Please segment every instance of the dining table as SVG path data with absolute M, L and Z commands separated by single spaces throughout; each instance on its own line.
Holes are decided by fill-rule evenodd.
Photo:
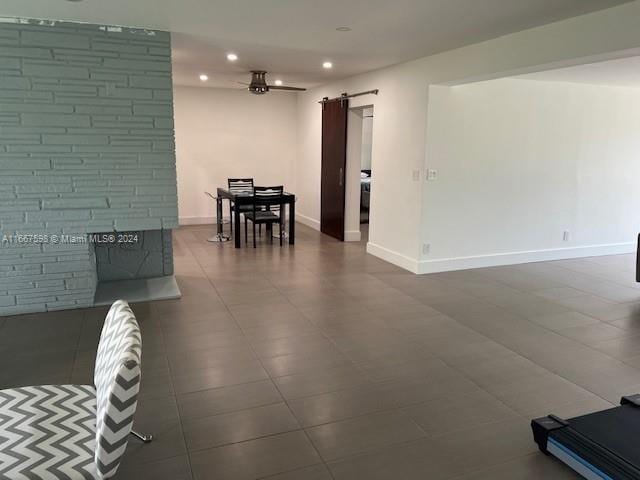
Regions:
M 220 237 L 223 233 L 223 201 L 226 199 L 238 207 L 245 205 L 252 205 L 254 201 L 253 192 L 248 190 L 239 192 L 232 192 L 227 188 L 218 187 L 217 190 L 216 200 L 217 218 L 217 232 Z M 295 241 L 295 202 L 296 198 L 294 194 L 288 192 L 284 192 L 282 197 L 279 199 L 278 204 L 288 205 L 288 241 L 290 245 L 294 245 Z M 233 213 L 234 217 L 232 221 L 235 227 L 233 228 L 234 244 L 235 248 L 241 248 L 240 221 L 241 208 L 234 208 Z

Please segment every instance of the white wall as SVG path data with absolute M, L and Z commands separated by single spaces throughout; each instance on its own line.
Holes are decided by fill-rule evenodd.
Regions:
M 371 170 L 372 143 L 373 135 L 373 109 L 366 109 L 363 111 L 362 128 L 362 137 L 361 160 L 361 169 Z
M 427 115 L 430 85 L 488 79 L 637 54 L 640 47 L 640 1 L 532 29 L 485 42 L 361 75 L 310 90 L 298 97 L 298 126 L 299 130 L 296 175 L 296 188 L 299 195 L 298 210 L 309 225 L 317 226 L 320 215 L 320 152 L 321 112 L 317 101 L 326 96 L 334 97 L 345 91 L 350 93 L 377 88 L 381 90 L 379 96 L 364 96 L 352 100 L 351 107 L 374 104 L 372 168 L 376 187 L 372 188 L 368 251 L 414 272 L 421 271 L 423 260 L 423 241 L 429 231 L 424 172 L 430 160 L 426 155 L 426 144 L 433 136 L 427 132 Z M 422 175 L 422 180 L 413 181 L 415 171 Z
M 430 94 L 428 159 L 430 168 L 439 170 L 437 181 L 426 182 L 425 201 L 426 209 L 425 240 L 431 248 L 421 271 L 433 271 L 627 251 L 633 251 L 640 224 L 640 190 L 637 186 L 640 173 L 640 89 L 503 79 L 456 87 L 433 87 Z M 564 231 L 569 231 L 569 241 L 563 241 Z
M 228 177 L 254 177 L 256 184 L 284 184 L 287 189 L 295 191 L 294 176 L 297 132 L 296 121 L 296 95 L 291 93 L 273 92 L 260 96 L 250 94 L 245 90 L 187 87 L 176 87 L 174 93 L 178 185 L 179 215 L 181 223 L 211 223 L 215 216 L 215 204 L 202 192 L 209 191 L 215 194 L 216 187 L 226 185 Z

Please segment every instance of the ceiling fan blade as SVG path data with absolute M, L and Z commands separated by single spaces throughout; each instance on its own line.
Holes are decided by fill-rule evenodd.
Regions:
M 251 84 L 249 83 L 237 81 L 234 83 L 240 84 L 245 86 L 249 86 Z
M 308 89 L 304 88 L 287 86 L 282 86 L 270 85 L 267 87 L 271 90 L 278 90 L 297 91 L 305 91 Z

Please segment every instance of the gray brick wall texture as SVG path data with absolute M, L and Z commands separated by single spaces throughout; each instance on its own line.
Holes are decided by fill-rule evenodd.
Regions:
M 171 230 L 150 230 L 148 231 L 120 232 L 127 238 L 131 239 L 135 238 L 136 242 L 106 243 L 95 243 L 96 268 L 99 282 L 108 281 L 159 277 L 173 274 L 173 254 Z
M 117 231 L 171 229 L 177 227 L 177 198 L 173 120 L 170 33 L 82 24 L 0 19 L 0 315 L 92 306 L 97 279 L 94 247 L 88 242 L 64 243 L 61 236 L 54 245 L 51 235 L 85 238 L 87 233 Z M 30 239 L 29 234 L 48 235 L 43 239 Z

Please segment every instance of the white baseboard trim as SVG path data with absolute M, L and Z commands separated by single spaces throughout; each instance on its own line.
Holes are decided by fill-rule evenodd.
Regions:
M 478 268 L 509 265 L 536 262 L 598 256 L 634 253 L 636 249 L 636 243 L 618 243 L 614 244 L 593 245 L 553 249 L 526 251 L 451 258 L 420 261 L 416 273 L 422 274 Z
M 298 222 L 314 229 L 320 231 L 320 221 L 296 212 L 296 222 Z
M 358 229 L 357 231 L 345 231 L 345 236 L 344 241 L 347 242 L 359 242 L 361 239 L 361 233 Z
M 419 262 L 415 259 L 406 256 L 370 242 L 368 242 L 366 246 L 366 252 L 388 262 L 398 266 L 413 273 L 418 273 Z

